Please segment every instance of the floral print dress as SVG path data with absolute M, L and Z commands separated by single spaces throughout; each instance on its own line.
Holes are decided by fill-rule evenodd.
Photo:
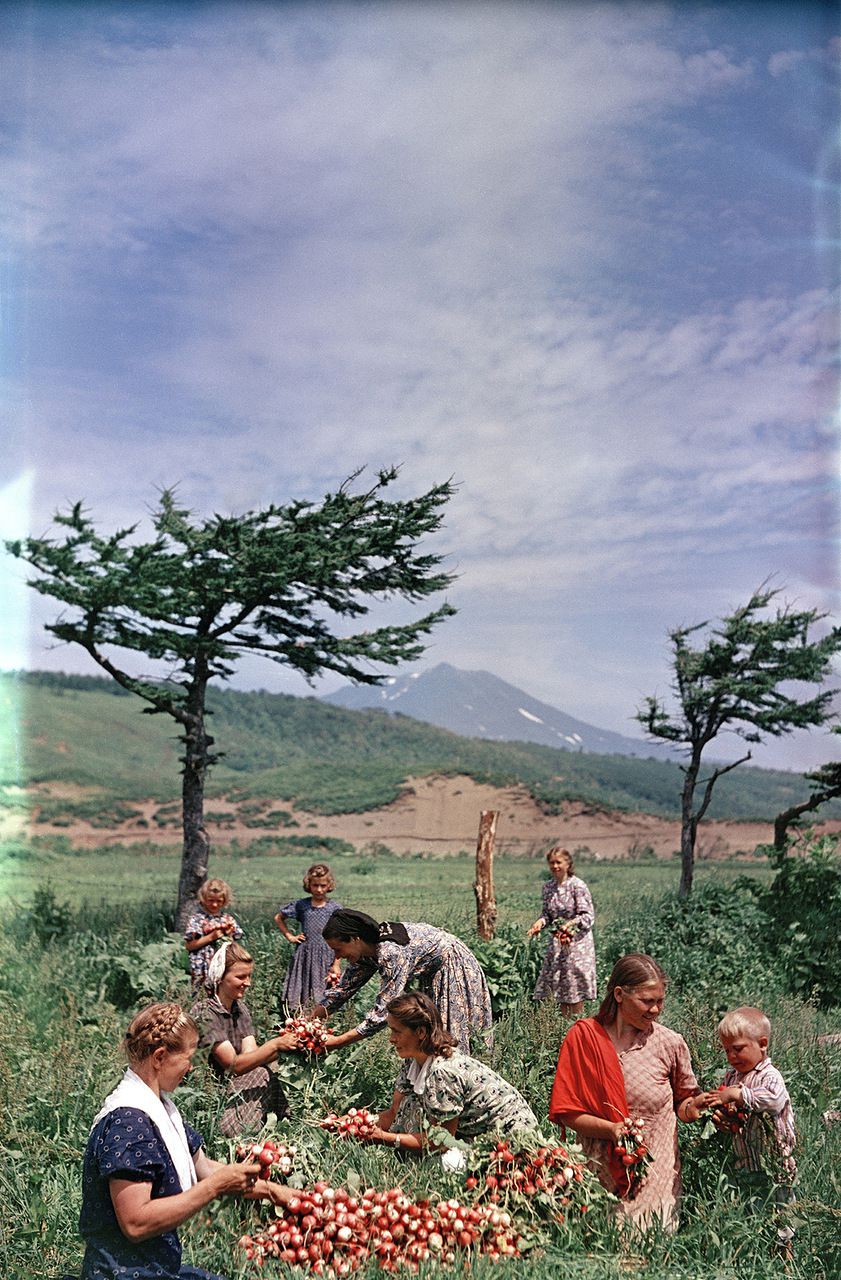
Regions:
M 538 1121 L 525 1099 L 511 1084 L 482 1062 L 454 1049 L 449 1059 L 442 1055 L 431 1056 L 419 1069 L 415 1062 L 405 1063 L 395 1084 L 395 1092 L 418 1103 L 419 1119 L 430 1126 L 438 1126 L 458 1116 L 457 1137 L 467 1139 L 486 1133 L 510 1134 L 517 1131 L 538 1130 Z M 403 1117 L 407 1110 L 401 1106 L 398 1113 Z M 400 1129 L 395 1118 L 395 1130 Z
M 585 882 L 576 875 L 568 876 L 559 884 L 553 877 L 544 884 L 542 894 L 542 918 L 548 928 L 559 919 L 573 921 L 578 929 L 569 944 L 562 944 L 556 935 L 550 935 L 545 959 L 534 990 L 534 1000 L 552 999 L 562 1004 L 574 1004 L 595 998 L 597 989 L 595 948 L 593 937 L 594 909 L 591 894 Z
M 374 1005 L 356 1028 L 363 1038 L 386 1028 L 387 1004 L 405 991 L 411 985 L 428 995 L 436 1005 L 445 1028 L 456 1040 L 459 1048 L 469 1050 L 471 1033 L 481 1034 L 489 1046 L 492 1021 L 490 995 L 483 971 L 477 959 L 465 944 L 453 935 L 425 923 L 406 923 L 409 942 L 405 946 L 388 940 L 378 943 L 376 959 L 348 964 L 337 987 L 325 994 L 322 1003 L 329 1013 L 341 1007 L 378 972 L 380 976 L 380 989 Z

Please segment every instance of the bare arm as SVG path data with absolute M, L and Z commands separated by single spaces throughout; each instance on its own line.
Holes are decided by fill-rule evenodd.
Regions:
M 256 1163 L 228 1165 L 202 1159 L 199 1152 L 195 1163 L 199 1181 L 187 1190 L 174 1195 L 151 1199 L 152 1184 L 117 1178 L 109 1179 L 110 1195 L 120 1229 L 127 1239 L 138 1242 L 154 1238 L 177 1227 L 219 1195 L 244 1192 L 254 1185 L 262 1167 Z
M 624 1120 L 612 1121 L 587 1113 L 563 1113 L 560 1118 L 563 1124 L 575 1131 L 578 1136 L 610 1141 L 617 1144 L 624 1128 Z
M 294 944 L 300 943 L 305 941 L 304 933 L 292 934 L 286 924 L 286 917 L 280 912 L 274 915 L 274 920 L 286 940 Z
M 295 1039 L 293 1033 L 285 1033 L 266 1041 L 262 1046 L 258 1046 L 255 1037 L 251 1036 L 244 1037 L 241 1050 L 237 1052 L 228 1040 L 213 1045 L 211 1052 L 216 1063 L 224 1070 L 234 1075 L 240 1075 L 257 1067 L 266 1065 L 276 1059 L 280 1052 L 295 1049 Z
M 223 936 L 224 931 L 221 927 L 210 929 L 207 933 L 195 938 L 185 940 L 185 947 L 188 952 L 193 952 L 213 943 L 217 941 Z

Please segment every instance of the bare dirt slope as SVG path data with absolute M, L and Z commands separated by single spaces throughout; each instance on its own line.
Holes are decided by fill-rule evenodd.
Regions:
M 604 811 L 576 801 L 566 804 L 560 816 L 546 815 L 522 787 L 500 788 L 479 784 L 468 777 L 430 777 L 409 780 L 403 794 L 390 805 L 360 814 L 316 815 L 285 805 L 296 825 L 277 830 L 278 836 L 313 835 L 345 839 L 361 850 L 367 845 L 382 844 L 397 853 L 428 851 L 451 853 L 474 848 L 482 810 L 498 810 L 497 849 L 525 854 L 538 853 L 559 840 L 573 850 L 586 847 L 593 856 L 608 859 L 654 854 L 669 857 L 679 848 L 679 823 L 645 814 Z M 69 797 L 68 787 L 41 787 L 31 796 L 32 808 L 29 819 L 17 819 L 33 835 L 62 834 L 81 847 L 152 841 L 157 844 L 179 844 L 181 836 L 177 824 L 160 828 L 152 821 L 157 805 L 152 800 L 136 807 L 142 822 L 130 821 L 98 828 L 80 821 L 60 826 L 35 822 L 39 796 Z M 753 852 L 757 844 L 771 840 L 771 824 L 723 821 L 702 823 L 699 839 L 700 857 L 725 857 Z M 214 824 L 214 811 L 231 812 L 233 805 L 218 799 L 207 802 L 207 824 L 213 838 L 223 844 L 235 838 L 243 845 L 268 834 L 236 820 Z M 841 831 L 841 821 L 822 824 L 824 831 Z

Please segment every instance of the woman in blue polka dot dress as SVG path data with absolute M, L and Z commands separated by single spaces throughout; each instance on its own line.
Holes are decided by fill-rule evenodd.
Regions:
M 253 1199 L 264 1191 L 267 1184 L 256 1182 L 260 1167 L 257 1163 L 228 1165 L 210 1159 L 203 1150 L 201 1136 L 184 1122 L 168 1095 L 188 1073 L 198 1042 L 196 1024 L 177 1004 L 157 1003 L 141 1011 L 130 1024 L 124 1042 L 129 1066 L 121 1083 L 108 1097 L 93 1123 L 84 1158 L 80 1233 L 87 1243 L 81 1280 L 223 1280 L 202 1269 L 182 1264 L 177 1227 L 214 1199 L 224 1194 L 244 1193 Z

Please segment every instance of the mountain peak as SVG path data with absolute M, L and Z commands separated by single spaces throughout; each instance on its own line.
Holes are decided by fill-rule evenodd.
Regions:
M 381 686 L 348 685 L 324 697 L 322 701 L 350 709 L 380 709 L 392 714 L 399 713 L 464 736 L 499 741 L 526 741 L 565 750 L 674 759 L 677 753 L 669 747 L 598 728 L 538 700 L 492 673 L 482 670 L 467 671 L 442 661 L 426 671 L 415 670 L 387 678 Z

